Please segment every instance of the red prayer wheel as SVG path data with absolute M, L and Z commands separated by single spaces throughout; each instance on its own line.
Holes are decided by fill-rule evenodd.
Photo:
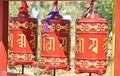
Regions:
M 70 20 L 67 20 L 63 19 L 63 17 L 58 13 L 57 6 L 57 2 L 56 0 L 53 4 L 53 7 L 51 11 L 48 15 L 48 18 L 41 20 L 41 27 L 42 25 L 41 32 L 41 45 L 40 60 L 40 68 L 48 70 L 55 69 L 71 70 L 70 69 L 69 65 L 70 59 L 69 61 L 70 49 Z M 46 27 L 47 21 L 47 19 L 49 19 L 48 26 L 48 28 Z M 46 28 L 48 29 L 46 30 L 45 30 Z M 55 17 L 52 17 L 53 16 Z
M 107 59 L 106 55 L 107 51 L 107 39 L 108 29 L 108 25 L 106 19 L 100 18 L 99 15 L 93 12 L 91 13 L 89 13 L 86 15 L 87 16 L 76 20 L 76 42 L 75 59 L 75 73 L 79 74 L 80 73 L 93 73 L 102 74 L 106 72 L 107 66 Z
M 19 7 L 19 13 L 17 17 L 11 17 L 10 20 L 10 24 L 9 22 L 10 28 L 11 42 L 11 46 L 9 54 L 9 59 L 12 65 L 14 66 L 18 64 L 22 64 L 22 65 L 26 64 L 35 65 L 36 63 L 35 58 L 37 42 L 37 32 L 38 20 L 34 18 L 31 18 L 29 14 L 28 15 L 28 11 L 27 7 L 28 9 L 27 3 L 23 0 L 22 1 L 22 5 L 23 6 Z

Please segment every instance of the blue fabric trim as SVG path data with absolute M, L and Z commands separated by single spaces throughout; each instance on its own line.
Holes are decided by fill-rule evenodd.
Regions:
M 47 19 L 46 18 L 46 23 L 45 32 L 48 32 L 49 21 L 55 17 L 58 12 L 59 11 L 55 12 L 53 12 L 53 11 L 49 13 Z

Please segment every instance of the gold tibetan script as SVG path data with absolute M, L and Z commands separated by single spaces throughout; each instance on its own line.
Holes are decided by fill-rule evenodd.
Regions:
M 77 38 L 76 44 L 77 42 L 76 47 L 76 52 L 79 53 L 79 52 L 83 54 L 84 54 L 84 39 L 82 38 Z
M 93 52 L 97 54 L 98 52 L 98 39 L 94 38 L 89 38 L 90 41 L 92 41 L 92 43 L 88 49 L 90 50 L 91 48 L 92 52 Z
M 59 47 L 61 47 L 66 53 L 67 51 L 67 37 L 60 37 L 60 40 L 62 40 L 62 42 Z
M 33 38 L 30 42 L 30 43 L 32 46 L 32 48 L 35 48 L 36 44 L 36 40 L 35 42 L 36 38 L 36 36 L 33 32 L 30 34 Z
M 49 35 L 48 34 L 44 34 L 43 37 L 43 51 L 55 51 L 55 38 L 53 37 L 49 37 Z
M 109 51 L 108 50 L 108 47 L 107 38 L 104 38 L 104 43 L 102 47 L 105 52 Z
M 18 34 L 19 38 L 20 37 L 17 41 L 18 44 L 20 48 L 25 48 L 26 46 L 26 36 L 23 34 Z
M 11 41 L 10 43 L 12 44 L 9 46 L 13 47 L 13 34 L 11 33 L 10 35 Z

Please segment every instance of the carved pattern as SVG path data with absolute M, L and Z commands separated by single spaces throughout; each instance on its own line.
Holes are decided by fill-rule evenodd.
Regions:
M 24 23 L 20 23 L 19 21 L 13 21 L 9 23 L 11 29 L 12 28 L 18 28 L 23 27 L 24 29 L 28 29 L 29 28 L 30 29 L 37 28 L 37 24 L 38 26 L 37 22 L 36 24 L 32 22 L 30 22 L 30 23 L 25 21 Z
M 10 46 L 13 47 L 13 35 L 14 34 L 10 33 L 10 41 L 11 39 L 10 44 L 11 42 Z
M 92 43 L 88 49 L 92 51 L 93 53 L 98 54 L 98 39 L 96 38 L 89 38 L 89 39 Z
M 76 41 L 76 53 L 79 53 L 84 54 L 84 38 L 77 38 Z
M 106 24 L 100 24 L 98 23 L 95 25 L 94 26 L 88 23 L 88 24 L 81 23 L 80 25 L 76 25 L 76 30 L 84 31 L 88 32 L 92 30 L 95 30 L 99 32 L 99 31 L 103 31 L 108 30 L 108 25 Z
M 52 24 L 47 27 L 53 31 L 56 31 L 54 30 L 58 31 L 63 30 L 70 31 L 70 25 L 67 24 L 63 26 L 64 25 L 58 24 Z M 45 27 L 45 24 L 42 24 L 42 28 L 44 31 Z
M 32 48 L 35 48 L 36 44 L 36 40 L 35 42 L 36 38 L 36 36 L 33 32 L 30 34 L 33 38 L 30 42 L 30 43 L 32 46 Z
M 105 42 L 103 46 L 102 47 L 106 53 L 108 50 L 108 45 L 107 38 L 105 38 L 104 41 Z
M 21 55 L 12 53 L 9 55 L 10 60 L 17 60 L 21 59 L 27 61 L 25 60 L 30 60 L 30 61 L 34 59 L 36 57 L 32 54 L 25 54 Z
M 18 44 L 20 48 L 26 48 L 26 36 L 23 34 L 18 34 L 18 37 L 20 37 L 17 41 Z
M 80 67 L 83 68 L 88 68 L 92 67 L 97 68 L 105 68 L 107 66 L 107 62 L 102 60 L 103 61 L 98 61 L 92 62 L 88 60 L 82 60 L 78 61 L 75 61 L 75 64 Z
M 47 34 L 43 34 L 43 51 L 47 51 L 47 52 L 51 51 L 55 51 L 55 38 L 53 37 L 51 37 Z
M 61 49 L 62 47 L 62 51 L 63 49 L 66 53 L 67 52 L 68 42 L 68 41 L 67 37 L 60 37 L 61 43 L 59 46 Z
M 79 53 L 84 54 L 85 48 L 84 50 L 85 46 L 84 48 L 85 43 L 84 38 L 76 38 L 76 53 Z M 96 54 L 98 54 L 98 39 L 96 38 L 88 38 L 89 41 L 91 41 L 91 44 L 88 49 L 89 50 Z M 104 46 L 103 45 L 103 47 L 104 47 Z
M 49 59 L 45 57 L 41 57 L 40 60 L 41 64 L 45 64 L 48 63 L 52 65 L 53 65 L 66 64 L 67 65 L 69 61 L 68 60 L 67 58 L 62 59 L 58 58 L 49 58 Z

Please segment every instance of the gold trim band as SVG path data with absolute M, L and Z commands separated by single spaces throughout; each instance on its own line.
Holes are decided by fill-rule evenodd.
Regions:
M 76 25 L 76 30 L 84 31 L 88 32 L 92 30 L 96 30 L 97 32 L 102 31 L 102 32 L 106 30 L 108 30 L 108 25 L 106 24 L 102 24 L 98 23 L 95 25 L 94 26 L 88 23 L 87 24 L 81 23 L 80 25 Z
M 62 64 L 66 64 L 67 65 L 69 61 L 67 58 L 62 59 L 58 58 L 51 58 L 41 57 L 40 59 L 40 63 L 43 64 L 50 63 L 48 64 L 55 65 L 56 64 L 57 65 Z
M 18 28 L 22 27 L 26 29 L 30 28 L 29 29 L 37 28 L 38 24 L 36 23 L 30 22 L 30 23 L 25 21 L 24 23 L 20 23 L 19 21 L 13 21 L 9 23 L 11 29 L 12 28 Z
M 30 61 L 34 59 L 36 57 L 32 54 L 22 54 L 24 55 L 15 54 L 11 53 L 9 56 L 10 60 L 17 60 L 21 59 L 27 61 L 25 60 L 30 60 Z
M 58 31 L 63 30 L 70 31 L 70 25 L 66 24 L 65 25 L 57 24 L 52 24 L 47 27 L 53 31 L 56 31 L 54 30 Z M 45 24 L 41 24 L 42 26 L 43 31 L 45 28 Z
M 88 68 L 93 67 L 98 69 L 99 68 L 105 68 L 107 66 L 107 62 L 102 60 L 103 61 L 98 61 L 92 62 L 88 60 L 81 60 L 79 61 L 75 61 L 75 64 L 80 67 L 83 68 Z

